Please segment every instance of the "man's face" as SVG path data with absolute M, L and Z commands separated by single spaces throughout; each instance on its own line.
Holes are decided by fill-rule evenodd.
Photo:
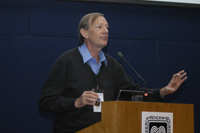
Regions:
M 101 49 L 107 45 L 108 39 L 108 24 L 106 20 L 103 16 L 99 16 L 94 22 L 92 25 L 90 22 L 90 26 L 88 30 L 87 29 L 88 37 L 87 39 L 89 44 L 94 47 L 101 48 Z

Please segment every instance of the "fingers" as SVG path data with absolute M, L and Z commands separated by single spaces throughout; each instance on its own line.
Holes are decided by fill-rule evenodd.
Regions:
M 186 77 L 182 78 L 181 79 L 181 84 L 187 79 L 187 75 Z
M 178 78 L 184 80 L 184 82 L 187 78 L 186 74 L 187 76 L 187 73 L 183 70 L 173 75 L 174 78 Z
M 82 95 L 75 101 L 75 107 L 80 108 L 85 106 L 86 105 L 94 105 L 99 96 L 98 95 L 98 94 L 92 91 L 84 91 Z
M 91 103 L 94 103 L 98 98 L 98 94 L 92 91 L 85 91 L 82 95 L 82 99 L 86 101 L 88 105 L 94 105 Z
M 184 70 L 181 71 L 173 75 L 176 77 L 183 75 L 185 72 Z
M 187 73 L 183 70 L 179 72 L 180 76 L 184 77 L 184 75 L 185 77 Z

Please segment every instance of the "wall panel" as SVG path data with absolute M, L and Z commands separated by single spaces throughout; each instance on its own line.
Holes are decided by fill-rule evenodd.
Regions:
M 29 32 L 29 27 L 30 23 L 29 18 L 29 2 L 0 2 L 0 34 L 2 35 L 6 34 L 13 35 L 27 35 Z
M 23 133 L 30 132 L 52 132 L 51 128 L 54 118 L 53 114 L 45 113 L 38 109 L 37 103 L 41 89 L 55 60 L 65 51 L 78 46 L 79 45 L 77 32 L 79 20 L 87 13 L 94 12 L 103 12 L 109 24 L 109 34 L 110 38 L 108 46 L 103 50 L 118 60 L 124 66 L 127 73 L 131 75 L 136 82 L 144 86 L 142 82 L 127 65 L 124 61 L 117 56 L 117 52 L 121 51 L 125 57 L 147 82 L 148 87 L 155 88 L 159 88 L 167 85 L 172 75 L 180 70 L 185 69 L 188 74 L 188 79 L 178 91 L 172 95 L 167 97 L 163 102 L 190 103 L 195 104 L 195 133 L 200 132 L 198 128 L 199 110 L 199 79 L 200 67 L 199 60 L 200 56 L 199 52 L 200 46 L 200 9 L 184 8 L 160 7 L 114 4 L 70 2 L 65 1 L 27 2 L 4 2 L 0 2 L 0 58 L 1 62 L 0 69 L 0 84 L 1 88 L 0 99 L 1 103 L 0 116 L 0 128 L 2 132 L 19 132 Z

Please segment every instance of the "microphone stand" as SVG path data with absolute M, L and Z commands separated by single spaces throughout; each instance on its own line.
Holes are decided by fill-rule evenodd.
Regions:
M 118 52 L 118 56 L 124 60 L 129 66 L 137 75 L 144 83 L 145 84 L 145 88 L 143 97 L 143 101 L 148 101 L 148 94 L 147 85 L 145 81 L 139 74 L 140 73 L 136 73 L 138 72 L 127 62 L 129 61 L 126 61 L 126 60 L 123 56 L 121 52 Z

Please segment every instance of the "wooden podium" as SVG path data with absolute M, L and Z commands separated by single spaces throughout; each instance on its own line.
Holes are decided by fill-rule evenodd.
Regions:
M 102 102 L 102 108 L 101 121 L 90 126 L 75 133 L 141 133 L 142 127 L 141 128 L 142 120 L 141 122 L 142 116 L 142 111 L 155 112 L 168 112 L 173 113 L 173 133 L 194 133 L 194 113 L 193 104 L 184 104 L 162 103 L 144 102 L 118 101 L 110 101 L 106 102 Z

